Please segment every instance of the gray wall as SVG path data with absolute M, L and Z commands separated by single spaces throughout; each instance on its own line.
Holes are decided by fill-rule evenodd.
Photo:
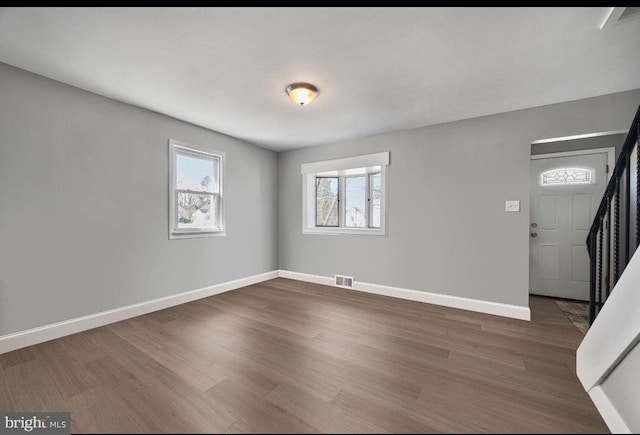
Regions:
M 528 219 L 530 142 L 537 139 L 627 128 L 640 101 L 640 90 L 336 143 L 277 154 L 224 135 L 0 64 L 0 335 L 137 303 L 277 269 L 331 276 L 337 272 L 356 276 L 356 280 L 524 306 L 528 306 Z M 383 151 L 392 151 L 389 172 L 389 235 L 385 237 L 301 235 L 301 163 Z M 168 142 L 170 138 L 193 144 L 209 145 L 227 153 L 227 177 L 225 181 L 227 236 L 220 238 L 168 240 Z M 504 200 L 521 199 L 521 213 L 504 213 Z
M 277 154 L 223 135 L 149 111 L 115 101 L 5 65 L 0 63 L 0 335 L 153 299 L 277 269 Z M 193 144 L 208 145 L 227 153 L 225 184 L 227 237 L 178 240 L 168 240 L 168 142 L 170 138 Z
M 531 144 L 531 154 L 536 155 L 550 153 L 563 152 L 580 150 L 615 147 L 615 155 L 616 161 L 622 149 L 627 133 L 616 134 L 603 136 L 560 141 L 536 144 Z
M 638 401 L 640 398 L 640 376 L 638 376 L 638 367 L 640 367 L 640 345 L 636 344 L 615 368 L 609 376 L 605 379 L 601 385 L 602 391 L 610 401 L 613 406 L 624 421 L 631 433 L 640 433 L 640 414 L 638 411 Z
M 531 141 L 594 132 L 628 129 L 640 101 L 640 89 L 622 93 L 363 138 L 287 152 L 279 154 L 279 261 L 281 269 L 327 276 L 347 274 L 360 281 L 524 306 L 528 306 L 529 222 L 529 182 Z M 352 235 L 302 235 L 302 199 L 300 167 L 302 163 L 378 152 L 391 151 L 389 171 L 389 224 L 387 237 Z M 521 213 L 505 213 L 505 200 L 521 200 Z

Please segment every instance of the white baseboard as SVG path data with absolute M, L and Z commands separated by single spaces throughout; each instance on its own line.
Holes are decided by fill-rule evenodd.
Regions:
M 333 286 L 334 278 L 282 270 L 276 270 L 161 298 L 85 316 L 6 335 L 0 337 L 0 354 L 69 335 L 170 307 L 280 277 Z M 354 290 L 462 309 L 525 320 L 530 320 L 530 308 L 518 306 L 426 292 L 354 281 Z
M 94 328 L 185 303 L 276 278 L 280 275 L 276 270 L 202 288 L 178 294 L 93 314 L 11 334 L 0 336 L 0 354 Z
M 531 317 L 530 309 L 526 307 L 454 296 L 440 294 L 389 286 L 360 282 L 354 280 L 354 290 L 433 304 L 479 312 L 529 321 Z M 279 270 L 279 277 L 333 286 L 335 280 L 331 277 L 281 270 Z
M 600 386 L 595 386 L 588 393 L 590 397 L 612 434 L 621 433 L 632 433 L 623 420 Z

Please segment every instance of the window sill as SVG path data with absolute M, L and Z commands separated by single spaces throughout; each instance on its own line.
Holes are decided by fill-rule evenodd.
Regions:
M 222 237 L 226 236 L 226 230 L 222 230 L 220 231 L 202 231 L 186 232 L 188 231 L 180 232 L 170 232 L 169 239 L 180 239 L 197 238 L 218 237 Z
M 303 234 L 326 235 L 357 235 L 380 236 L 386 236 L 386 231 L 383 229 L 357 228 L 332 228 L 303 228 Z

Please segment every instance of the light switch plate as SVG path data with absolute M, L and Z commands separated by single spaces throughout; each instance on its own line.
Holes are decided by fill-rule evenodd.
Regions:
M 519 212 L 520 210 L 520 201 L 518 200 L 507 200 L 505 203 L 505 211 L 508 212 Z

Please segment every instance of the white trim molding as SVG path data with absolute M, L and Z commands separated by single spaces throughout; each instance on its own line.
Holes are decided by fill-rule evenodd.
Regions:
M 381 153 L 362 155 L 344 158 L 306 163 L 301 164 L 301 174 L 306 174 L 330 171 L 336 171 L 356 168 L 378 166 L 385 166 L 390 164 L 389 152 L 381 152 Z
M 280 273 L 276 270 L 193 290 L 165 297 L 72 319 L 23 331 L 11 334 L 0 336 L 0 354 L 28 346 L 40 343 L 138 316 L 185 303 L 277 278 Z
M 529 321 L 531 317 L 530 309 L 527 307 L 480 300 L 476 299 L 441 294 L 389 286 L 360 282 L 354 280 L 352 290 L 393 297 L 461 309 Z M 279 270 L 279 277 L 331 286 L 334 286 L 334 278 L 330 277 L 283 270 Z
M 576 352 L 576 373 L 586 391 L 590 391 L 593 387 L 600 385 L 633 348 L 640 343 L 640 317 L 637 313 L 640 302 L 640 292 L 638 292 L 638 282 L 640 282 L 640 255 L 633 255 L 606 301 L 601 310 L 582 341 Z
M 160 298 L 88 315 L 11 334 L 0 336 L 0 354 L 95 328 L 185 303 L 277 278 L 279 277 L 320 284 L 334 286 L 334 278 L 282 270 L 276 270 Z M 401 288 L 354 281 L 353 290 L 462 309 L 530 321 L 530 311 L 528 307 L 519 306 Z
M 531 154 L 531 160 L 562 157 L 584 155 L 604 153 L 613 153 L 615 157 L 615 147 L 603 147 L 605 148 L 600 148 L 579 150 L 559 152 L 540 154 Z
M 612 434 L 624 433 L 629 434 L 633 433 L 626 424 L 609 399 L 600 386 L 596 386 L 589 391 L 588 393 L 590 397 Z
M 637 314 L 637 308 L 640 304 L 640 292 L 638 292 L 638 282 L 640 282 L 640 254 L 636 253 L 632 257 L 601 310 L 582 341 L 576 352 L 576 374 L 612 433 L 636 433 L 638 428 L 628 428 L 625 422 L 626 415 L 620 415 L 602 387 L 617 367 L 640 343 L 640 318 Z M 631 382 L 629 388 L 634 388 Z M 634 391 L 635 396 L 640 394 Z
M 610 7 L 605 18 L 600 26 L 600 30 L 603 30 L 612 26 L 618 22 L 627 7 Z
M 536 140 L 531 142 L 531 144 L 537 144 L 557 142 L 572 140 L 581 139 L 612 135 L 619 134 L 628 133 L 628 130 L 614 130 L 612 131 L 608 131 L 591 133 L 581 134 L 569 136 L 550 138 Z

